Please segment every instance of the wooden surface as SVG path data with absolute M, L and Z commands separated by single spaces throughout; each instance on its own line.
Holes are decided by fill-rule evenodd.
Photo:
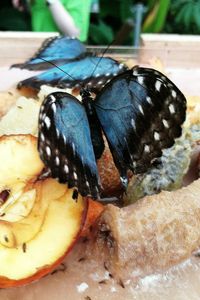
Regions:
M 159 58 L 168 66 L 200 68 L 200 36 L 178 35 L 145 34 L 142 34 L 141 39 L 141 48 L 137 49 L 130 47 L 112 47 L 108 50 L 108 54 L 112 54 L 116 57 L 126 58 L 136 58 L 140 62 L 146 63 L 153 55 Z M 7 65 L 23 61 L 31 57 L 41 44 L 43 40 L 49 37 L 58 35 L 55 33 L 21 32 L 0 32 L 0 66 L 7 66 Z M 105 47 L 97 47 L 89 46 L 88 49 L 91 50 L 101 51 Z

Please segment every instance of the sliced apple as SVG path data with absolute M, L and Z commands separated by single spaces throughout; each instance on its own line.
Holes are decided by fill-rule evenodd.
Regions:
M 37 149 L 37 139 L 30 135 L 12 135 L 0 137 L 0 155 L 2 162 L 0 166 L 0 258 L 1 265 L 0 272 L 0 288 L 5 287 L 17 286 L 23 284 L 28 283 L 43 276 L 55 268 L 60 262 L 65 255 L 72 247 L 80 233 L 86 216 L 87 201 L 80 196 L 75 200 L 72 198 L 73 190 L 68 189 L 66 185 L 59 184 L 55 179 L 38 180 L 37 178 L 44 166 L 39 157 Z
M 11 135 L 9 136 L 4 136 L 0 137 L 0 155 L 1 159 L 0 170 L 0 194 L 4 191 L 8 191 L 8 196 L 4 204 L 0 208 L 0 215 L 6 212 L 6 209 L 14 203 L 22 194 L 24 188 L 29 181 L 34 181 L 41 172 L 44 167 L 43 163 L 40 159 L 37 149 L 37 139 L 30 135 Z
M 38 279 L 51 271 L 60 263 L 66 254 L 72 247 L 76 240 L 82 228 L 86 213 L 86 207 L 85 200 L 80 196 L 76 201 L 72 198 L 73 190 L 68 189 L 66 185 L 62 185 L 52 179 L 48 179 L 38 182 L 32 187 L 36 190 L 36 199 L 33 208 L 28 216 L 16 222 L 10 222 L 0 219 L 0 259 L 1 263 L 0 274 L 0 287 L 18 286 L 32 281 Z
M 3 116 L 0 122 L 0 135 L 11 134 L 28 134 L 37 135 L 38 131 L 38 118 L 40 106 L 40 102 L 36 100 L 32 99 L 28 99 L 24 97 L 20 97 L 7 113 Z
M 0 172 L 0 190 L 4 185 L 12 186 L 20 182 L 27 182 L 34 177 L 38 176 L 44 167 L 43 163 L 40 159 L 37 149 L 37 139 L 30 135 L 10 135 L 8 136 L 4 136 L 0 137 L 0 155 L 1 159 Z
M 83 229 L 82 228 L 81 235 L 83 237 L 85 237 L 89 235 L 91 231 L 92 227 L 103 211 L 105 207 L 104 205 L 97 201 L 95 201 L 92 199 L 88 197 L 87 199 L 88 203 L 87 210 L 87 214 Z

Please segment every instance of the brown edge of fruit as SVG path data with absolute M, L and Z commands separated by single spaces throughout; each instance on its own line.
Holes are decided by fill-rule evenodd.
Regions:
M 0 138 L 0 142 L 5 139 L 8 138 L 14 139 L 12 138 L 20 139 L 21 137 L 26 138 L 26 137 L 30 137 L 30 139 L 34 141 L 36 144 L 37 140 L 37 137 L 31 134 L 4 134 L 6 135 L 1 135 Z
M 25 285 L 38 280 L 52 272 L 64 259 L 66 256 L 73 248 L 81 234 L 84 224 L 86 220 L 88 207 L 89 200 L 85 197 L 83 197 L 83 199 L 85 207 L 84 207 L 82 215 L 82 219 L 80 223 L 80 228 L 78 232 L 74 237 L 73 241 L 70 246 L 65 253 L 50 266 L 48 265 L 43 268 L 44 267 L 42 267 L 32 275 L 26 278 L 22 279 L 15 280 L 2 276 L 0 276 L 0 288 L 6 288 L 17 287 Z

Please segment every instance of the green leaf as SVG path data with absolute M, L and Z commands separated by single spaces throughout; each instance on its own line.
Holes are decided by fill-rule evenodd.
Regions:
M 90 27 L 89 34 L 91 41 L 91 43 L 99 45 L 106 45 L 112 42 L 114 38 L 114 34 L 112 28 L 105 23 L 101 20 L 97 23 L 99 24 L 91 24 Z
M 194 8 L 194 12 L 193 19 L 194 17 L 194 22 L 196 25 L 196 29 L 197 33 L 200 33 L 200 4 L 197 4 L 197 2 Z
M 156 1 L 152 9 L 147 16 L 144 22 L 142 30 L 144 32 L 160 32 L 164 26 L 166 18 L 170 5 L 171 1 L 169 0 L 160 0 Z

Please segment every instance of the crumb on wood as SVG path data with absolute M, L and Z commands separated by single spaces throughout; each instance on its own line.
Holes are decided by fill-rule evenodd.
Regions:
M 27 249 L 27 244 L 25 243 L 22 244 L 22 249 L 25 254 Z

